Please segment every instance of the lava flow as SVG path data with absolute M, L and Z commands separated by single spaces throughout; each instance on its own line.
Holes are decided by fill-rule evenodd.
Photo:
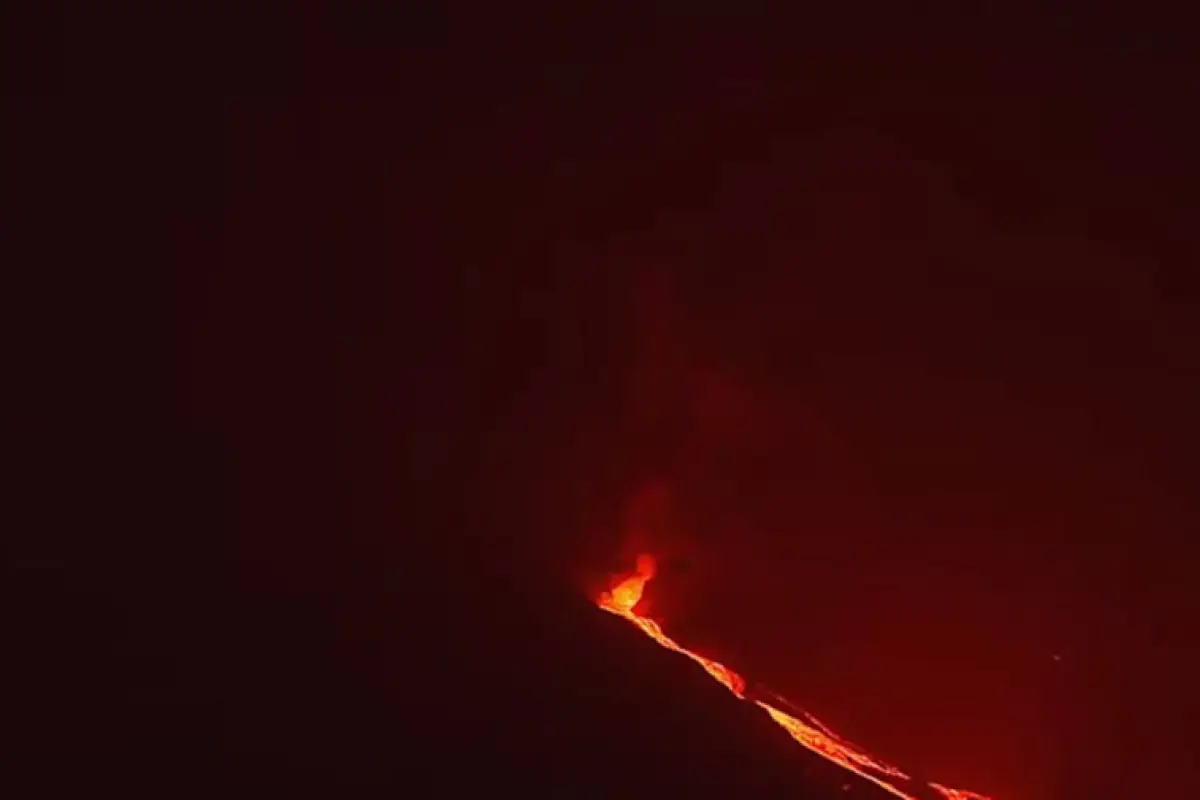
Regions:
M 950 788 L 934 783 L 919 786 L 905 773 L 869 755 L 840 737 L 807 712 L 799 712 L 807 721 L 788 713 L 761 699 L 752 700 L 795 740 L 808 749 L 871 782 L 903 800 L 922 800 L 912 791 L 919 791 L 926 797 L 931 790 L 947 800 L 989 800 L 985 795 Z M 645 585 L 655 576 L 655 560 L 647 554 L 637 557 L 635 573 L 616 583 L 609 591 L 601 593 L 597 601 L 600 608 L 628 620 L 663 647 L 686 656 L 701 666 L 706 672 L 740 699 L 746 699 L 746 682 L 739 674 L 719 663 L 688 650 L 666 635 L 659 624 L 634 610 L 643 596 Z

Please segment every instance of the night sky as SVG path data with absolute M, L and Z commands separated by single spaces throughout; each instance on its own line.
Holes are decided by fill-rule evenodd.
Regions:
M 45 620 L 77 619 L 72 602 L 89 606 L 104 630 L 153 630 L 156 636 L 91 634 L 84 649 L 153 668 L 100 670 L 56 706 L 67 721 L 113 702 L 90 697 L 115 676 L 150 719 L 215 708 L 241 766 L 262 750 L 308 752 L 285 734 L 321 718 L 387 762 L 404 730 L 467 718 L 497 664 L 558 663 L 530 633 L 507 645 L 505 631 L 569 628 L 546 605 L 594 591 L 644 549 L 663 557 L 648 601 L 674 636 L 789 696 L 877 754 L 939 780 L 1007 800 L 1197 796 L 1196 543 L 1198 289 L 1196 67 L 1178 21 L 1042 14 L 850 14 L 822 22 L 734 13 L 412 10 L 385 12 L 354 4 L 332 11 L 302 5 L 280 17 L 209 14 L 197 35 L 186 21 L 155 28 L 151 58 L 97 71 L 89 19 L 62 19 L 61 60 L 16 129 L 37 145 L 23 168 L 31 207 L 67 201 L 100 249 L 137 219 L 139 247 L 161 268 L 152 303 L 163 333 L 149 349 L 166 363 L 165 426 L 144 459 L 156 530 L 119 555 L 93 546 L 107 570 L 90 570 L 43 539 L 24 560 L 31 587 L 48 579 L 74 599 L 42 604 Z M 169 101 L 138 101 L 158 59 L 183 70 Z M 157 761 L 163 774 L 225 775 L 194 764 L 182 744 Z M 47 237 L 46 263 L 77 262 L 86 245 Z M 105 399 L 88 413 L 137 419 L 136 407 Z M 36 414 L 73 414 L 67 393 Z M 546 669 L 532 685 L 572 679 Z

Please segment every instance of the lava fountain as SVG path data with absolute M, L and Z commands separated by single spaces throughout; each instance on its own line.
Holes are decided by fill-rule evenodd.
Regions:
M 972 792 L 954 789 L 936 783 L 920 784 L 902 771 L 868 754 L 864 750 L 842 738 L 810 714 L 799 710 L 796 716 L 779 708 L 783 703 L 773 703 L 763 699 L 750 699 L 798 743 L 814 753 L 871 782 L 902 800 L 923 800 L 933 795 L 949 800 L 991 800 L 986 796 Z M 742 676 L 720 663 L 689 650 L 667 636 L 659 624 L 635 611 L 647 584 L 655 576 L 656 562 L 652 556 L 640 555 L 637 559 L 634 573 L 620 580 L 596 599 L 599 607 L 630 622 L 663 647 L 691 659 L 739 699 L 747 700 L 747 684 Z M 776 698 L 783 699 L 772 692 L 764 691 Z

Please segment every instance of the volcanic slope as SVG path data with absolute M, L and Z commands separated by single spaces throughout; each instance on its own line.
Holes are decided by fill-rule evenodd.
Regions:
M 889 800 L 891 794 L 800 747 L 752 703 L 738 700 L 690 660 L 658 646 L 624 620 L 597 608 L 586 596 L 567 587 L 526 586 L 512 593 L 511 586 L 497 586 L 491 603 L 454 606 L 449 598 L 427 600 L 432 612 L 424 616 L 380 600 L 346 610 L 349 618 L 316 625 L 296 614 L 272 614 L 248 631 L 236 688 L 228 694 L 226 746 L 238 790 L 287 790 L 299 796 L 394 796 L 397 791 L 429 796 L 476 796 L 512 792 L 524 797 L 757 798 Z

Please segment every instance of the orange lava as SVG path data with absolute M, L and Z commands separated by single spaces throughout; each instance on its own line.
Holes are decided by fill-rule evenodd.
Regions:
M 813 716 L 803 712 L 804 721 L 762 700 L 754 699 L 754 703 L 760 707 L 797 742 L 813 752 L 864 778 L 903 800 L 920 800 L 919 796 L 909 793 L 917 790 L 926 798 L 930 789 L 946 800 L 991 800 L 984 795 L 950 788 L 934 783 L 914 786 L 914 781 L 903 772 L 871 756 L 840 737 Z M 710 675 L 740 699 L 746 699 L 746 682 L 739 674 L 719 663 L 688 650 L 666 635 L 659 624 L 634 611 L 643 596 L 645 585 L 655 576 L 655 560 L 647 554 L 637 557 L 635 573 L 616 583 L 609 591 L 601 593 L 597 601 L 600 608 L 628 620 L 666 649 L 682 654 L 697 663 Z
M 644 555 L 637 558 L 637 570 L 634 575 L 621 582 L 610 591 L 602 594 L 599 599 L 600 607 L 627 619 L 665 648 L 686 656 L 700 665 L 716 680 L 738 697 L 745 699 L 745 681 L 740 675 L 721 664 L 698 655 L 684 648 L 666 635 L 657 623 L 635 613 L 633 609 L 641 599 L 645 584 L 654 576 L 655 564 L 653 558 Z
M 958 790 L 943 786 L 939 784 L 930 782 L 929 786 L 941 794 L 947 800 L 991 800 L 984 795 L 964 790 Z

